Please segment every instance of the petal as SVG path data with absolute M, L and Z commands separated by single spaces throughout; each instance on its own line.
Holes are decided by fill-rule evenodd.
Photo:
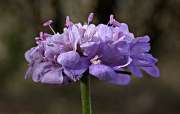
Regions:
M 129 31 L 128 25 L 125 23 L 120 23 L 120 26 L 118 27 L 121 32 L 128 33 Z
M 73 51 L 71 51 L 63 53 L 58 56 L 57 61 L 58 63 L 64 66 L 68 66 L 66 67 L 70 66 L 68 67 L 75 65 L 73 64 L 77 64 L 79 62 L 80 58 L 80 56 L 77 52 Z
M 139 54 L 133 55 L 133 60 L 135 65 L 138 66 L 150 66 L 158 61 L 156 58 L 155 58 L 150 54 L 146 53 L 143 53 Z
M 133 41 L 134 37 L 135 36 L 131 33 L 127 33 L 125 34 L 120 32 L 118 35 L 119 40 L 124 41 L 129 44 L 130 43 Z
M 111 45 L 109 45 L 105 43 L 101 43 L 100 48 L 100 53 L 99 51 L 100 55 L 100 60 L 105 64 L 106 64 L 110 65 L 114 67 L 117 66 L 121 66 L 126 64 L 127 62 L 128 64 L 129 58 L 128 52 L 127 52 L 120 50 L 117 48 Z
M 80 34 L 78 29 L 77 26 L 73 25 L 72 27 L 69 27 L 69 38 L 71 43 L 74 50 L 75 51 L 76 51 L 78 42 L 80 39 Z
M 150 41 L 150 37 L 147 35 L 141 37 L 137 37 L 133 40 L 135 40 L 135 42 L 146 42 L 146 43 Z
M 113 77 L 112 80 L 108 81 L 110 83 L 120 85 L 128 85 L 131 79 L 129 75 L 121 74 L 117 74 L 117 76 Z
M 31 62 L 36 60 L 37 61 L 41 59 L 42 59 L 42 55 L 40 49 L 40 47 L 36 46 L 38 47 L 34 47 L 29 50 L 26 52 L 25 53 L 25 58 L 28 63 L 32 63 Z
M 48 69 L 52 64 L 49 62 L 45 62 L 41 63 L 36 63 L 33 68 L 33 71 L 32 78 L 34 82 L 39 82 L 41 79 L 44 73 L 44 71 L 45 73 L 47 69 L 48 71 Z
M 96 26 L 94 24 L 90 24 L 86 29 L 85 34 L 84 32 L 84 37 L 86 40 L 90 40 L 90 37 L 91 39 L 94 34 L 95 34 L 96 30 Z
M 47 38 L 46 37 L 46 42 L 49 43 L 58 43 L 56 42 L 60 43 L 63 43 L 63 40 L 64 34 L 60 34 L 58 33 L 56 34 L 55 34 Z
M 132 42 L 133 38 L 134 40 L 134 34 L 129 32 L 129 29 L 127 24 L 125 23 L 120 23 L 118 27 L 114 28 L 117 29 L 113 32 L 115 32 L 115 35 L 116 39 L 118 35 L 118 38 L 125 41 L 129 43 Z
M 131 46 L 131 53 L 133 54 L 142 53 L 149 52 L 149 51 L 151 48 L 149 43 L 145 43 L 140 42 L 136 43 L 132 45 Z
M 99 38 L 104 42 L 106 42 L 112 40 L 113 36 L 113 32 L 111 28 L 106 25 L 102 24 L 99 24 L 97 27 L 97 33 Z
M 117 41 L 119 39 L 120 35 L 120 31 L 119 27 L 114 27 L 113 32 L 113 36 L 112 40 L 115 41 Z
M 141 67 L 143 70 L 153 77 L 160 77 L 160 72 L 157 66 L 153 65 L 150 67 Z
M 26 72 L 24 77 L 26 81 L 28 78 L 29 78 L 32 73 L 32 66 L 30 66 Z
M 139 37 L 135 38 L 131 44 L 131 53 L 133 54 L 136 53 L 134 54 L 139 53 L 149 52 L 150 48 L 151 48 L 149 43 L 148 43 L 150 40 L 149 36 L 145 35 L 147 36 Z
M 108 81 L 112 79 L 112 77 L 115 77 L 117 75 L 115 71 L 110 67 L 102 64 L 97 64 L 95 65 L 91 65 L 89 68 L 89 73 L 97 78 L 101 80 L 107 80 Z
M 140 69 L 141 68 L 139 68 L 132 63 L 133 64 L 128 65 L 128 68 L 132 74 L 139 78 L 143 77 L 143 75 Z
M 31 54 L 34 49 L 34 48 L 29 49 L 31 50 L 26 51 L 24 56 L 25 56 L 26 61 L 29 63 L 31 63 L 32 59 L 32 55 Z
M 83 73 L 87 70 L 89 65 L 89 61 L 85 58 L 81 58 L 79 62 L 75 65 L 67 67 L 64 67 L 64 72 L 71 80 L 76 81 L 80 79 Z
M 96 55 L 99 47 L 98 43 L 94 42 L 85 42 L 87 43 L 83 43 L 83 44 L 79 46 L 82 48 L 83 52 L 84 55 L 89 57 L 90 58 L 91 58 Z
M 118 51 L 122 54 L 128 55 L 127 54 L 129 55 L 129 43 L 128 45 L 125 41 L 121 41 L 116 44 Z
M 49 60 L 53 60 L 55 59 L 53 58 L 61 53 L 65 52 L 64 47 L 65 46 L 61 45 L 53 44 L 52 46 L 48 45 L 45 45 L 45 49 L 44 56 Z
M 62 84 L 63 82 L 63 78 L 62 71 L 60 70 L 52 70 L 44 74 L 41 80 L 41 83 L 52 84 Z

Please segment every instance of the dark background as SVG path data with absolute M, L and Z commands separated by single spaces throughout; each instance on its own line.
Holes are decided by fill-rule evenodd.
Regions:
M 180 0 L 0 0 L 0 114 L 81 114 L 81 107 L 79 83 L 68 86 L 56 86 L 44 85 L 35 83 L 31 80 L 25 81 L 23 77 L 28 66 L 24 58 L 24 52 L 28 49 L 35 45 L 34 37 L 38 35 L 39 31 L 50 31 L 41 27 L 41 25 L 46 20 L 51 19 L 55 20 L 54 27 L 56 31 L 62 32 L 64 25 L 66 15 L 70 16 L 74 22 L 85 22 L 89 13 L 94 11 L 95 15 L 94 23 L 107 23 L 109 19 L 109 14 L 115 14 L 116 19 L 129 25 L 130 31 L 134 33 L 135 36 L 148 34 L 151 38 L 152 50 L 153 55 L 159 59 L 158 66 L 161 72 L 161 78 L 155 79 L 146 75 L 141 79 L 133 78 L 131 83 L 127 87 L 111 85 L 104 82 L 92 78 L 92 102 L 93 114 L 180 114 Z

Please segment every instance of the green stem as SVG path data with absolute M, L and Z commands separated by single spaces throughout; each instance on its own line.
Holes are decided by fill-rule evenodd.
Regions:
M 91 103 L 90 88 L 90 76 L 88 75 L 84 75 L 81 79 L 80 81 L 81 93 L 82 108 L 82 110 L 83 114 L 92 114 L 91 109 Z

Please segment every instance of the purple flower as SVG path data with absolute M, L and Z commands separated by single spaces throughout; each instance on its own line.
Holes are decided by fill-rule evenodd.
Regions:
M 88 22 L 84 24 L 78 23 L 73 23 L 67 15 L 66 22 L 63 34 L 57 33 L 51 28 L 52 20 L 48 21 L 42 25 L 49 26 L 53 33 L 53 35 L 41 32 L 40 31 L 40 36 L 35 38 L 37 46 L 32 48 L 25 53 L 25 57 L 27 62 L 29 63 L 29 67 L 26 73 L 25 78 L 26 79 L 32 76 L 33 81 L 42 83 L 53 84 L 57 84 L 64 85 L 75 82 L 81 78 L 85 72 L 89 70 L 89 74 L 99 79 L 99 80 L 103 80 L 113 84 L 122 85 L 126 85 L 131 81 L 130 75 L 131 73 L 138 77 L 142 77 L 141 69 L 142 69 L 154 77 L 159 77 L 160 74 L 158 69 L 156 66 L 157 60 L 153 56 L 148 53 L 150 49 L 149 38 L 148 36 L 138 37 L 135 38 L 133 33 L 129 32 L 128 25 L 124 23 L 120 23 L 114 19 L 113 15 L 110 16 L 110 20 L 107 25 L 103 24 L 95 25 L 91 23 L 93 19 L 93 13 L 91 13 L 88 18 Z

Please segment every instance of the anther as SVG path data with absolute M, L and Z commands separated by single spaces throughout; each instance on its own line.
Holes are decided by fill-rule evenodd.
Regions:
M 66 24 L 65 25 L 67 28 L 73 24 L 70 20 L 70 17 L 68 15 L 66 18 Z
M 101 58 L 97 55 L 89 61 L 93 64 L 100 64 L 101 62 L 102 61 L 98 58 Z
M 90 13 L 88 17 L 88 24 L 89 24 L 93 21 L 94 13 Z
M 52 20 L 49 20 L 44 23 L 43 24 L 44 27 L 48 26 L 55 35 L 56 33 L 53 29 L 51 25 L 53 22 Z
M 109 24 L 112 25 L 114 21 L 114 15 L 111 14 L 110 17 Z

